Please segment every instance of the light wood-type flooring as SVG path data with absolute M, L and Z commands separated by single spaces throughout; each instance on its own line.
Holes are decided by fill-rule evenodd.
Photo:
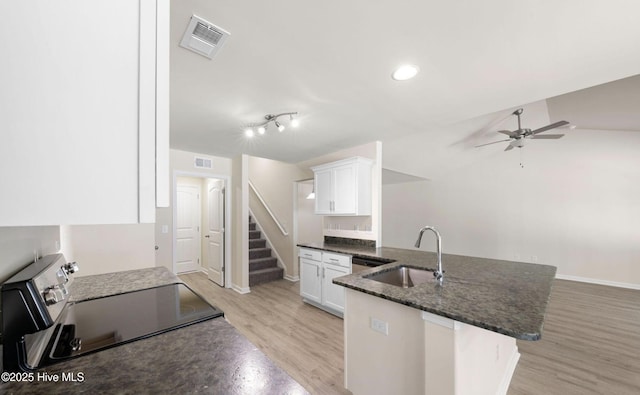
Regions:
M 640 291 L 560 280 L 556 280 L 551 295 L 542 340 L 535 342 L 517 341 L 521 356 L 509 389 L 508 395 L 580 395 L 597 394 L 640 395 Z M 179 277 L 210 302 L 223 310 L 228 321 L 276 363 L 313 394 L 350 394 L 344 389 L 342 320 L 316 308 L 303 303 L 299 295 L 299 284 L 283 280 L 252 287 L 250 294 L 241 295 L 230 289 L 224 289 L 210 282 L 203 273 L 191 273 Z

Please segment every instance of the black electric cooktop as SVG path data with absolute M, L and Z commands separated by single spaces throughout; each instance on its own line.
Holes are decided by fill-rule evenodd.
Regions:
M 79 356 L 141 339 L 224 315 L 222 311 L 212 306 L 184 284 L 171 284 L 163 286 L 67 304 L 62 313 L 48 347 L 43 365 Z

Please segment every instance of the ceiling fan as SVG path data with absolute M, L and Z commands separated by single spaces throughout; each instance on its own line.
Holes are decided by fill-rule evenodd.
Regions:
M 553 134 L 539 135 L 540 133 L 567 125 L 570 123 L 566 121 L 559 121 L 537 129 L 533 130 L 521 127 L 520 115 L 524 112 L 522 108 L 513 111 L 512 115 L 517 115 L 518 125 L 518 129 L 513 131 L 503 130 L 497 131 L 510 137 L 507 139 L 501 140 L 479 145 L 475 148 L 508 141 L 509 144 L 504 151 L 512 150 L 514 147 L 523 148 L 525 139 L 558 139 L 564 136 L 564 134 Z

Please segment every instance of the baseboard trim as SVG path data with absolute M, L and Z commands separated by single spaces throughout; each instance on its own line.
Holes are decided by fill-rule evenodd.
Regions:
M 640 284 L 625 283 L 609 281 L 583 277 L 575 276 L 568 275 L 556 274 L 557 279 L 573 281 L 595 284 L 600 285 L 610 286 L 629 289 L 640 290 Z
M 300 278 L 299 276 L 292 276 L 286 275 L 285 274 L 284 279 L 293 282 L 297 282 L 301 279 Z
M 304 302 L 317 308 L 325 311 L 342 319 L 344 318 L 344 314 L 329 307 L 323 305 L 311 300 L 309 300 L 303 297 L 302 299 L 303 301 Z
M 234 284 L 231 288 L 235 291 L 241 294 L 246 294 L 250 293 L 250 288 L 248 287 L 240 287 Z

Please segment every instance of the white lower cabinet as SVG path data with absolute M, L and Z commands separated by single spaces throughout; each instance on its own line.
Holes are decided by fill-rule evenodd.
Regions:
M 300 293 L 303 298 L 318 303 L 322 303 L 322 283 L 320 274 L 321 268 L 321 262 L 300 258 L 300 276 L 301 280 L 300 287 Z
M 334 314 L 341 316 L 344 311 L 344 287 L 332 283 L 333 278 L 351 274 L 351 256 L 301 248 L 299 253 L 300 261 L 300 293 L 304 301 Z
M 344 311 L 344 287 L 332 283 L 333 278 L 339 277 L 350 274 L 350 269 L 343 267 L 330 264 L 324 264 L 323 268 L 322 289 L 322 305 L 343 313 Z

